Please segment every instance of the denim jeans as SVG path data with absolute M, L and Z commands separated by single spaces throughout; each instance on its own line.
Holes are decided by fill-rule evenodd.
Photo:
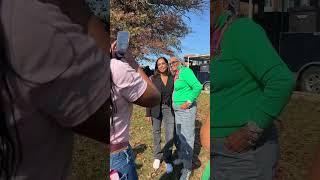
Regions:
M 168 106 L 163 104 L 162 106 L 161 113 L 162 114 L 161 118 L 157 119 L 152 117 L 153 134 L 153 138 L 154 142 L 153 141 L 154 147 L 154 158 L 157 159 L 162 159 L 167 163 L 172 163 L 172 150 L 174 142 L 174 131 L 175 127 L 174 116 L 171 107 Z M 165 130 L 165 137 L 166 143 L 163 148 L 163 150 L 161 150 L 161 124 L 163 123 Z
M 277 138 L 277 129 L 273 126 L 264 131 L 262 136 L 257 143 L 257 145 L 248 151 L 244 153 L 229 152 L 231 151 L 225 146 L 225 138 L 211 138 L 211 159 L 212 157 L 211 166 L 211 175 L 213 179 L 224 180 L 272 180 L 275 178 L 278 160 L 279 160 L 279 146 Z
M 197 107 L 195 101 L 189 108 L 184 110 L 179 107 L 181 106 L 174 105 L 175 118 L 176 122 L 176 131 L 177 135 L 179 138 L 179 154 L 178 152 L 179 157 L 182 161 L 185 169 L 192 170 L 192 162 L 194 145 L 195 131 L 195 127 L 196 113 Z
M 134 161 L 135 159 L 131 146 L 130 145 L 127 149 L 119 152 L 118 153 L 110 154 L 110 167 L 113 171 L 114 170 L 118 171 L 120 178 L 120 180 L 138 180 L 138 177 Z

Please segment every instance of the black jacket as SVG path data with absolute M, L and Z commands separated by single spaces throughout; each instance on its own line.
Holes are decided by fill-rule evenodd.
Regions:
M 168 102 L 163 102 L 164 98 L 164 93 L 165 95 L 164 88 L 163 90 L 164 85 L 161 79 L 160 75 L 155 75 L 151 77 L 151 80 L 157 88 L 161 94 L 161 102 L 159 105 L 155 106 L 152 108 L 146 108 L 146 117 L 150 117 L 159 118 L 162 116 L 161 110 L 162 106 L 162 104 L 166 104 L 171 107 L 172 107 L 172 95 L 174 87 L 174 77 L 170 74 L 168 78 L 168 80 L 166 86 L 170 92 L 170 101 Z

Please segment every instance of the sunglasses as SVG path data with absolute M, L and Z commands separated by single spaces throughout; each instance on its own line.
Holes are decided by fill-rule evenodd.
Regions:
M 180 61 L 174 61 L 169 63 L 170 66 L 174 65 Z

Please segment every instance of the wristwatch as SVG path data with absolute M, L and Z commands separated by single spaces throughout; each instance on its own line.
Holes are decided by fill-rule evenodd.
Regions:
M 258 125 L 254 122 L 248 122 L 246 126 L 246 128 L 248 131 L 250 135 L 250 137 L 249 141 L 248 141 L 250 145 L 254 146 L 258 140 L 261 136 L 264 130 L 262 128 L 258 127 Z
M 258 133 L 262 133 L 263 131 L 263 129 L 259 127 L 258 126 L 255 122 L 248 122 L 247 125 L 248 130 L 251 132 Z

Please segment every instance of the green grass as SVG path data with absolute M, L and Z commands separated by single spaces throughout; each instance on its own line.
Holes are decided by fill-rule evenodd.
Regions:
M 72 178 L 72 180 L 106 180 L 107 174 L 107 156 L 106 146 L 102 144 L 92 140 L 84 137 L 76 136 L 75 139 L 75 145 L 73 157 Z
M 279 165 L 279 169 L 278 180 L 305 180 L 310 169 L 311 164 L 315 153 L 316 148 L 320 142 L 320 96 L 316 95 L 304 94 L 298 93 L 293 96 L 290 102 L 282 114 L 279 119 L 280 123 L 279 124 L 280 146 L 281 150 L 281 159 Z

